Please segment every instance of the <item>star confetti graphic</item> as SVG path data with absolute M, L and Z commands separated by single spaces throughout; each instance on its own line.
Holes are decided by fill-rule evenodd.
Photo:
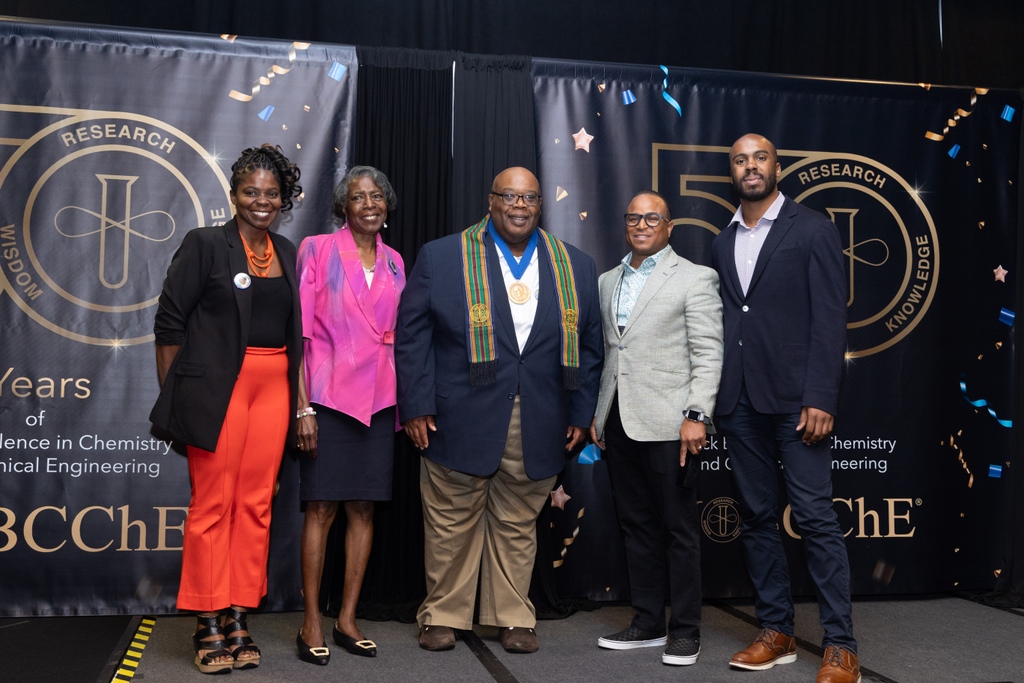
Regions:
M 575 149 L 582 149 L 589 153 L 590 151 L 590 144 L 594 137 L 586 132 L 585 128 L 581 127 L 580 131 L 572 135 L 575 142 Z
M 994 276 L 995 281 L 1004 282 L 1005 284 L 1005 278 L 1009 271 L 1005 269 L 1000 265 L 995 269 L 993 270 Z
M 564 510 L 566 502 L 572 498 L 564 492 L 563 486 L 560 485 L 557 489 L 553 490 L 550 494 L 551 498 L 551 506 Z

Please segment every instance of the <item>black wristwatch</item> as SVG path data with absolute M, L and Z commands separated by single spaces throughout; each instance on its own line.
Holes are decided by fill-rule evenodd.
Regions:
M 701 412 L 692 409 L 688 409 L 682 412 L 685 419 L 704 424 L 705 420 L 705 415 Z

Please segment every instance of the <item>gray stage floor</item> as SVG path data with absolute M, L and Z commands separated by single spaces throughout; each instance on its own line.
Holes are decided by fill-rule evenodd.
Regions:
M 254 683 L 342 681 L 401 683 L 440 681 L 446 683 L 497 681 L 504 683 L 561 683 L 603 681 L 679 681 L 765 683 L 813 682 L 821 654 L 816 604 L 807 602 L 797 606 L 798 661 L 763 672 L 732 671 L 726 663 L 733 652 L 746 646 L 756 633 L 750 606 L 733 606 L 715 602 L 704 606 L 701 654 L 696 666 L 676 667 L 661 665 L 659 648 L 625 651 L 599 650 L 595 639 L 627 625 L 632 613 L 628 607 L 612 606 L 537 625 L 542 649 L 534 655 L 509 655 L 499 646 L 494 628 L 478 627 L 448 652 L 432 653 L 418 649 L 415 625 L 392 622 L 360 621 L 361 630 L 379 645 L 378 658 L 355 657 L 334 646 L 328 667 L 317 667 L 297 660 L 294 642 L 302 616 L 296 613 L 251 615 L 249 625 L 263 652 L 263 665 L 252 671 L 238 671 L 215 680 L 228 681 L 242 679 Z M 854 604 L 854 620 L 865 681 L 908 683 L 1024 683 L 1024 610 L 999 610 L 954 596 L 922 599 L 859 601 Z M 194 669 L 190 635 L 195 622 L 188 616 L 157 616 L 133 678 L 151 683 L 210 680 Z M 328 633 L 331 620 L 324 618 Z

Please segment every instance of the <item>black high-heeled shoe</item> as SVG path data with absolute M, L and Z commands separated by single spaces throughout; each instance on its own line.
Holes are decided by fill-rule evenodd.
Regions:
M 369 657 L 375 657 L 377 654 L 377 648 L 374 642 L 368 639 L 358 640 L 347 635 L 340 631 L 335 624 L 333 628 L 333 638 L 336 644 L 346 649 L 349 653 L 360 656 Z
M 221 628 L 227 635 L 227 645 L 234 659 L 233 669 L 249 669 L 258 667 L 261 659 L 261 651 L 249 635 L 231 637 L 230 634 L 248 630 L 247 623 L 247 611 L 242 611 L 233 608 L 229 608 L 222 613 L 225 620 Z M 242 658 L 238 657 L 245 653 L 252 653 L 253 656 Z
M 296 641 L 299 659 L 305 662 L 321 666 L 325 666 L 329 663 L 330 657 L 330 649 L 325 645 L 317 647 L 313 647 L 306 644 L 302 637 L 302 630 L 300 626 Z
M 220 662 L 214 661 L 220 658 L 232 657 L 232 653 L 227 649 L 227 643 L 224 638 L 224 633 L 219 623 L 219 616 L 205 616 L 197 615 L 198 627 L 193 636 L 193 640 L 196 652 L 195 664 L 201 673 L 208 674 L 215 674 L 230 673 L 234 665 L 234 659 Z M 200 657 L 199 652 L 203 650 L 208 650 L 207 654 Z M 203 639 L 218 636 L 213 640 L 205 640 Z

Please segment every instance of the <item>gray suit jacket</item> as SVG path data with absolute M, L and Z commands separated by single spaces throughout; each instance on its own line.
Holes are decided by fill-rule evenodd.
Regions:
M 598 278 L 605 345 L 605 358 L 596 413 L 596 433 L 602 437 L 612 400 L 617 390 L 620 416 L 626 434 L 635 441 L 678 441 L 684 410 L 693 409 L 712 416 L 721 374 L 723 350 L 723 325 L 717 273 L 713 269 L 691 263 L 670 249 L 660 260 L 647 281 L 622 333 L 616 324 L 615 293 L 623 271 L 621 264 Z

